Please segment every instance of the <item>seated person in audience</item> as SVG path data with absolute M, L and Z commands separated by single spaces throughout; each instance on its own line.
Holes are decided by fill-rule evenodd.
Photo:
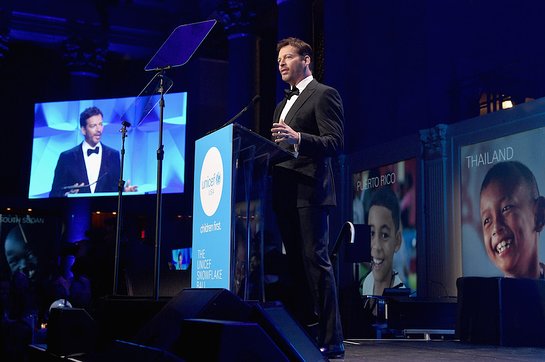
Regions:
M 480 194 L 480 212 L 484 246 L 486 252 L 491 262 L 507 277 L 544 279 L 544 264 L 540 262 L 538 249 L 539 235 L 545 223 L 545 198 L 539 195 L 538 186 L 534 175 L 523 163 L 516 161 L 506 161 L 495 164 L 487 173 L 482 183 Z
M 6 308 L 1 319 L 0 330 L 0 361 L 28 361 L 28 345 L 33 342 L 33 338 L 36 319 L 35 296 L 32 289 L 30 278 L 21 270 L 15 270 L 12 275 L 10 282 L 9 291 Z

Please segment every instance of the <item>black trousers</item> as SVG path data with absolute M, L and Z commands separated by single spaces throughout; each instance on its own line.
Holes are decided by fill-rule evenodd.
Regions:
M 300 323 L 304 325 L 312 321 L 312 316 L 316 315 L 318 320 L 317 341 L 320 347 L 342 342 L 343 338 L 334 270 L 329 257 L 329 208 L 320 206 L 304 207 L 297 208 L 286 202 L 284 207 L 276 203 L 275 211 L 278 225 L 285 249 L 288 262 L 288 272 L 291 278 L 291 289 L 290 298 L 285 302 L 286 306 Z

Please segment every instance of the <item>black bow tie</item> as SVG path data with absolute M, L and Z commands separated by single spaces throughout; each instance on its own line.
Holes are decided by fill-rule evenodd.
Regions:
M 97 147 L 93 149 L 87 149 L 87 156 L 89 156 L 94 153 L 96 153 L 98 156 L 99 152 L 99 147 Z
M 294 95 L 299 95 L 299 89 L 296 87 L 292 88 L 294 89 L 286 89 L 284 90 L 285 94 L 285 96 L 288 100 Z

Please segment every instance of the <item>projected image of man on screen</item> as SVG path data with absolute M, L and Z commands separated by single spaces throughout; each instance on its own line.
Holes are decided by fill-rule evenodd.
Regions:
M 488 257 L 494 264 L 506 277 L 544 279 L 544 264 L 540 262 L 538 249 L 539 235 L 545 225 L 545 198 L 539 195 L 538 185 L 532 171 L 523 163 L 516 161 L 504 161 L 496 164 L 488 171 L 482 183 L 480 194 L 480 209 L 484 246 Z
M 101 138 L 103 130 L 103 113 L 98 107 L 89 107 L 80 114 L 80 128 L 85 140 L 78 145 L 61 153 L 56 165 L 52 187 L 49 196 L 54 197 L 61 197 L 77 193 L 88 193 L 117 192 L 120 173 L 120 152 L 101 143 Z M 137 186 L 131 186 L 129 180 L 124 187 L 125 192 L 137 192 Z

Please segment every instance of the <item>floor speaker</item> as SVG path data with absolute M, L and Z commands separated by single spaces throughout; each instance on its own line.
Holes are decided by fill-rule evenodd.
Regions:
M 298 322 L 294 319 L 280 302 L 256 303 L 249 303 L 252 307 L 251 321 L 257 322 L 289 359 L 291 361 L 311 362 L 326 361 L 319 349 L 315 341 Z
M 160 298 L 157 300 L 150 298 L 123 296 L 106 296 L 98 300 L 94 315 L 95 321 L 97 322 L 99 333 L 98 340 L 100 345 L 108 344 L 111 340 L 133 340 L 137 332 L 143 328 L 172 298 Z
M 93 359 L 89 359 L 89 361 L 112 362 L 130 361 L 131 362 L 187 362 L 186 360 L 168 351 L 143 345 L 133 343 L 126 341 L 114 340 L 108 349 L 99 354 L 92 355 Z
M 457 279 L 458 299 L 458 310 L 456 332 L 460 340 L 464 342 L 508 346 L 530 346 L 541 347 L 545 346 L 545 280 L 524 279 L 495 277 L 463 277 Z
M 47 352 L 61 356 L 69 356 L 75 354 L 79 354 L 93 351 L 96 346 L 97 328 L 95 322 L 84 308 L 69 308 L 51 308 L 47 328 L 47 334 L 46 338 L 47 344 Z
M 141 344 L 163 349 L 189 360 L 213 360 L 230 361 L 229 356 L 238 356 L 239 361 L 251 361 L 255 360 L 266 361 L 294 361 L 317 362 L 326 361 L 313 338 L 295 320 L 280 302 L 263 303 L 243 300 L 226 289 L 201 288 L 183 290 L 169 301 L 138 334 L 136 342 Z
M 289 362 L 290 360 L 263 329 L 257 323 L 251 322 L 229 321 L 202 319 L 187 319 L 182 322 L 182 330 L 179 343 L 177 344 L 175 353 L 188 362 L 199 361 L 236 362 Z
M 187 319 L 205 319 L 235 321 L 248 321 L 251 309 L 248 305 L 237 296 L 226 289 L 216 288 L 196 288 L 194 289 L 184 289 L 170 300 L 140 331 L 135 338 L 136 342 L 170 351 L 176 351 L 176 345 L 179 344 L 183 326 L 183 321 Z

